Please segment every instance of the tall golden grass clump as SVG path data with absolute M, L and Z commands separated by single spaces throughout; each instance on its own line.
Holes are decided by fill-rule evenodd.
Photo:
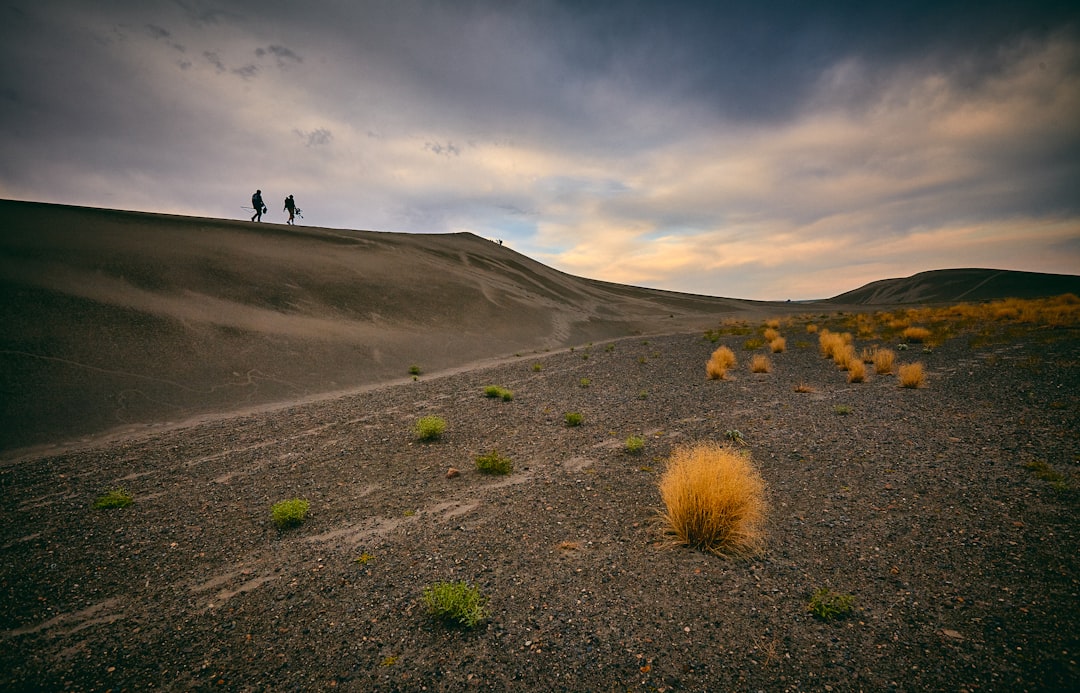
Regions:
M 771 342 L 776 339 L 780 337 L 780 332 L 776 329 L 771 327 L 767 327 L 763 332 L 763 337 L 766 342 Z
M 772 353 L 783 353 L 786 349 L 786 341 L 784 337 L 777 337 L 769 342 L 769 347 Z
M 851 364 L 858 362 L 861 363 L 861 359 L 851 344 L 841 344 L 835 350 L 833 356 L 834 363 L 842 370 L 850 370 Z
M 866 368 L 863 360 L 856 358 L 856 359 L 849 361 L 847 366 L 849 383 L 861 383 L 865 381 L 866 375 Z
M 900 365 L 898 369 L 898 381 L 902 387 L 909 388 L 918 388 L 923 386 L 925 382 L 925 376 L 922 362 L 913 363 Z
M 818 325 L 811 323 L 806 324 L 806 332 L 809 334 L 813 334 L 818 332 Z
M 879 375 L 886 375 L 892 373 L 895 359 L 895 352 L 889 349 L 883 348 L 879 348 L 874 351 L 873 356 L 874 372 Z
M 724 379 L 729 368 L 733 367 L 736 363 L 736 358 L 734 353 L 728 346 L 719 346 L 712 354 L 706 365 L 706 372 L 708 379 L 715 380 Z
M 767 356 L 762 354 L 758 354 L 752 357 L 750 368 L 752 373 L 767 373 L 771 372 L 771 364 Z
M 819 346 L 823 357 L 836 360 L 839 352 L 843 351 L 845 347 L 851 345 L 853 340 L 851 333 L 835 333 L 823 328 L 819 334 Z
M 780 319 L 770 319 L 765 322 L 765 326 L 769 328 L 775 329 L 779 329 L 781 324 Z
M 747 455 L 711 442 L 676 448 L 672 453 L 665 471 L 659 481 L 659 489 L 665 508 L 660 518 L 671 544 L 688 546 L 718 555 L 739 556 L 757 554 L 763 547 L 766 504 L 764 495 L 765 483 Z
M 911 326 L 904 329 L 902 333 L 902 336 L 905 340 L 917 343 L 921 343 L 925 342 L 930 338 L 931 334 L 930 330 L 920 327 Z

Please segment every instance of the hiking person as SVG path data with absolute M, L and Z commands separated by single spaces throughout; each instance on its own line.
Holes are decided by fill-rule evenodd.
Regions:
M 289 217 L 287 224 L 294 224 L 295 215 L 297 210 L 293 195 L 290 195 L 285 198 L 283 211 L 288 211 Z
M 252 196 L 251 201 L 255 213 L 251 219 L 251 221 L 261 221 L 261 217 L 267 210 L 261 195 L 261 190 L 257 190 Z

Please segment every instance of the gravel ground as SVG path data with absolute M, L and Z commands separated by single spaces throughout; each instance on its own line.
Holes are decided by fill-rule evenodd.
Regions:
M 162 431 L 0 466 L 0 687 L 6 690 L 224 689 L 229 690 L 833 690 L 1075 690 L 1080 683 L 1080 545 L 1076 520 L 1080 423 L 1080 329 L 1015 331 L 992 340 L 955 337 L 927 354 L 916 347 L 897 356 L 926 364 L 926 387 L 905 390 L 889 375 L 850 385 L 799 325 L 783 328 L 789 350 L 771 356 L 773 372 L 752 375 L 741 335 L 720 337 L 742 361 L 725 381 L 706 381 L 703 364 L 716 345 L 697 334 L 628 339 L 561 352 L 523 355 L 488 368 L 395 384 L 350 396 Z M 659 545 L 657 479 L 674 445 L 724 438 L 738 430 L 769 488 L 768 549 L 755 559 L 731 560 Z M 424 612 L 422 588 L 441 580 L 466 580 L 488 597 L 489 618 L 472 631 L 446 628 Z M 822 622 L 805 608 L 812 593 L 821 586 L 855 598 L 848 617 Z M 311 514 L 301 527 L 279 532 L 270 519 L 270 504 L 293 496 L 310 500 Z M 494 449 L 513 460 L 514 472 L 502 478 L 479 474 L 473 459 Z M 424 414 L 446 418 L 448 431 L 438 442 L 417 442 L 412 424 Z M 130 490 L 136 502 L 123 510 L 93 510 L 94 498 L 117 485 Z M 487 384 L 510 388 L 513 401 L 485 398 Z M 647 440 L 638 455 L 623 450 L 631 434 Z M 566 427 L 564 413 L 581 412 L 584 425 Z

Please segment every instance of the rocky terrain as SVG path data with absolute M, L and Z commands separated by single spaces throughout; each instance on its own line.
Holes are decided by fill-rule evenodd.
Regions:
M 570 350 L 530 351 L 498 363 L 378 386 L 354 394 L 138 433 L 0 462 L 0 688 L 7 690 L 565 690 L 972 691 L 1075 690 L 1080 682 L 1080 554 L 1077 463 L 1080 452 L 1080 335 L 1076 328 L 1013 327 L 952 337 L 926 353 L 918 346 L 897 356 L 926 365 L 925 387 L 903 389 L 890 374 L 852 385 L 819 351 L 801 319 L 782 324 L 788 350 L 771 355 L 772 373 L 750 373 L 744 335 L 724 334 L 714 344 L 699 332 L 581 344 Z M 768 485 L 767 549 L 755 559 L 731 560 L 659 544 L 657 480 L 673 447 L 699 440 L 725 440 L 748 450 Z M 442 580 L 465 580 L 487 596 L 488 617 L 473 630 L 448 628 L 425 613 L 422 589 Z M 826 622 L 806 609 L 819 587 L 854 598 L 847 616 Z M 312 510 L 302 526 L 280 532 L 269 517 L 272 502 L 306 498 Z M 704 362 L 719 343 L 731 346 L 741 361 L 725 380 L 706 380 Z M 474 467 L 475 456 L 495 450 L 514 461 L 509 476 L 482 476 Z M 413 423 L 426 414 L 445 418 L 448 430 L 438 442 L 417 441 Z M 118 486 L 133 494 L 130 507 L 96 511 L 93 500 Z M 483 396 L 488 384 L 513 390 L 509 402 Z M 639 454 L 623 449 L 633 434 L 646 439 Z M 566 426 L 566 412 L 581 413 L 583 425 Z

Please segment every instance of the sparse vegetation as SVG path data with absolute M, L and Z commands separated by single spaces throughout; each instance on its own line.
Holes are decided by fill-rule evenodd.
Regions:
M 835 405 L 833 408 L 834 413 L 838 415 L 850 415 L 853 411 L 851 407 L 847 405 Z
M 816 590 L 811 596 L 806 609 L 816 617 L 827 622 L 847 616 L 854 608 L 854 596 L 850 594 L 837 593 L 825 587 Z
M 626 439 L 624 446 L 625 451 L 630 454 L 635 454 L 639 453 L 643 450 L 645 443 L 645 439 L 640 436 L 631 436 Z
M 901 386 L 905 388 L 919 388 L 924 386 L 925 382 L 925 376 L 922 362 L 915 362 L 913 363 L 900 365 L 898 369 L 898 381 Z
M 485 474 L 494 474 L 503 475 L 511 473 L 513 469 L 513 464 L 511 460 L 501 455 L 496 451 L 492 451 L 491 453 L 484 455 L 477 456 L 475 460 L 476 467 L 479 472 Z
M 860 359 L 849 360 L 847 364 L 848 374 L 848 383 L 861 383 L 865 381 L 866 375 L 866 369 L 864 361 Z
M 583 422 L 584 418 L 582 414 L 577 412 L 568 412 L 564 414 L 564 421 L 567 426 L 572 427 L 580 426 Z
M 780 334 L 778 330 L 772 327 L 767 327 L 763 332 L 763 337 L 765 341 L 770 343 L 779 338 Z
M 290 499 L 274 503 L 271 508 L 271 516 L 273 521 L 278 528 L 283 530 L 301 525 L 305 520 L 310 506 L 309 501 L 302 499 Z
M 446 625 L 453 627 L 473 628 L 487 617 L 485 607 L 487 600 L 480 592 L 478 588 L 470 586 L 462 580 L 453 582 L 438 582 L 424 589 L 423 599 L 429 614 Z
M 769 348 L 772 353 L 783 353 L 786 349 L 786 342 L 785 338 L 781 337 L 776 337 L 769 342 Z
M 446 430 L 447 422 L 442 418 L 438 416 L 424 416 L 417 420 L 414 426 L 415 433 L 420 440 L 427 441 L 432 441 L 440 439 Z
M 931 336 L 931 332 L 927 328 L 911 326 L 904 329 L 901 335 L 906 342 L 923 343 L 927 341 Z
M 409 374 L 413 376 L 419 376 L 422 371 L 419 365 L 414 364 L 409 367 Z
M 532 366 L 532 370 L 535 372 L 539 372 L 543 370 L 543 364 L 539 363 L 534 363 Z
M 798 393 L 811 393 L 814 391 L 812 387 L 805 383 L 801 382 L 794 385 L 794 391 Z
M 130 505 L 134 502 L 133 496 L 125 489 L 121 487 L 107 491 L 96 499 L 93 504 L 94 509 L 113 509 L 126 507 Z
M 719 346 L 712 354 L 706 365 L 706 372 L 709 379 L 715 380 L 724 379 L 729 368 L 733 367 L 736 363 L 736 358 L 734 353 L 728 346 Z
M 1048 482 L 1054 490 L 1063 491 L 1068 488 L 1068 482 L 1067 477 L 1056 470 L 1048 463 L 1044 460 L 1036 460 L 1025 464 L 1024 467 L 1033 472 L 1038 479 Z
M 756 373 L 767 373 L 771 372 L 771 363 L 767 356 L 762 354 L 754 355 L 751 361 L 750 368 L 751 372 Z
M 714 443 L 707 443 L 677 448 L 671 455 L 666 469 L 659 480 L 659 489 L 665 508 L 660 517 L 671 544 L 684 545 L 719 555 L 739 556 L 756 554 L 763 548 L 765 511 L 764 482 L 747 456 Z
M 891 349 L 879 348 L 874 351 L 873 358 L 874 372 L 879 375 L 884 375 L 891 374 L 894 368 L 895 354 Z
M 511 401 L 514 395 L 512 391 L 503 387 L 494 385 L 491 385 L 484 388 L 484 395 L 489 398 L 496 398 L 501 399 L 504 401 Z
M 762 347 L 765 343 L 764 339 L 756 338 L 757 337 L 746 340 L 743 345 L 744 350 L 751 351 L 756 350 Z
M 582 388 L 589 388 L 591 385 L 591 380 L 588 378 L 581 378 L 578 385 Z

